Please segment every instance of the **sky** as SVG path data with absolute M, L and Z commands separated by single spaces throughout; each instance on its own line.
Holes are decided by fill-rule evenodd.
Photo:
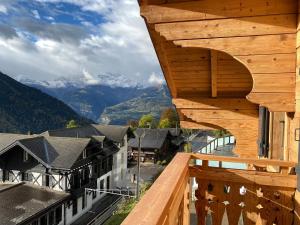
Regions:
M 147 83 L 152 84 L 163 82 L 162 73 L 152 44 L 144 22 L 140 16 L 137 0 L 0 0 L 0 71 L 18 80 L 22 79 L 43 80 L 49 81 L 58 79 L 62 77 L 69 79 L 76 79 L 83 76 L 87 81 L 97 81 L 97 75 L 108 74 L 122 75 L 138 83 Z

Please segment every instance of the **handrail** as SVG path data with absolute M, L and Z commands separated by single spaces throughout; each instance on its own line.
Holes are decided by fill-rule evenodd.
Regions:
M 192 159 L 204 160 L 211 161 L 215 161 L 230 162 L 239 163 L 252 164 L 266 166 L 268 165 L 272 166 L 289 167 L 294 167 L 298 164 L 295 162 L 287 161 L 268 159 L 263 159 L 247 158 L 229 157 L 212 155 L 202 154 L 191 154 Z
M 174 209 L 175 205 L 179 207 L 178 204 L 177 198 L 183 196 L 182 189 L 181 191 L 182 185 L 187 185 L 189 176 L 188 175 L 188 168 L 191 157 L 191 154 L 182 153 L 178 153 L 175 157 L 170 163 L 148 191 L 121 225 L 151 225 L 164 224 L 164 221 L 171 219 L 172 215 L 169 214 L 177 211 L 175 210 L 170 210 L 171 206 Z M 175 224 L 171 222 L 167 224 Z
M 189 179 L 192 177 L 222 181 L 235 182 L 242 181 L 247 184 L 250 183 L 256 183 L 260 185 L 268 185 L 276 187 L 288 187 L 292 189 L 296 187 L 296 175 L 291 175 L 287 173 L 271 173 L 266 171 L 252 170 L 240 170 L 208 167 L 208 161 L 215 161 L 241 163 L 248 164 L 278 166 L 281 168 L 286 168 L 295 167 L 297 163 L 285 161 L 265 159 L 257 159 L 230 157 L 202 154 L 178 153 L 166 168 L 124 221 L 121 225 L 152 225 L 189 224 L 189 195 L 187 189 L 189 186 Z M 202 160 L 202 166 L 192 166 L 191 159 Z
M 216 148 L 220 146 L 224 146 L 226 145 L 225 142 L 226 138 L 229 138 L 229 140 L 228 144 L 231 144 L 231 138 L 235 136 L 230 135 L 228 136 L 221 137 L 219 138 L 215 138 L 209 142 L 203 147 L 198 150 L 197 152 L 199 153 L 203 153 L 203 150 L 205 150 L 205 154 L 212 154 L 212 150 L 215 150 Z M 219 145 L 219 139 L 223 139 L 223 145 Z M 208 150 L 208 145 L 209 147 L 209 153 Z M 212 148 L 212 143 L 213 145 L 213 149 Z

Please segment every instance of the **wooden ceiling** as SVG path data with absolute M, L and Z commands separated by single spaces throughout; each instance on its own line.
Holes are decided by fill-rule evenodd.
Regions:
M 217 90 L 221 97 L 234 96 L 239 97 L 251 92 L 247 97 L 251 102 L 268 107 L 272 111 L 286 111 L 293 112 L 295 108 L 296 33 L 297 27 L 298 5 L 296 0 L 207 0 L 188 1 L 184 0 L 145 0 L 140 2 L 141 6 L 141 14 L 145 17 L 148 27 L 167 79 L 174 97 L 189 95 L 208 96 L 208 92 L 215 86 L 222 89 Z M 213 54 L 211 50 L 216 50 L 220 60 L 211 61 Z M 215 75 L 214 70 L 227 73 Z M 213 83 L 209 77 L 217 77 Z M 215 70 L 210 65 L 218 65 Z
M 236 150 L 240 155 L 255 156 L 257 152 L 258 126 L 258 105 L 265 106 L 271 111 L 280 112 L 295 112 L 296 44 L 297 19 L 298 15 L 298 0 L 210 0 L 140 0 L 141 14 L 145 19 L 148 29 L 176 107 L 181 116 L 182 126 L 193 128 L 199 128 L 226 129 L 236 136 L 237 142 Z

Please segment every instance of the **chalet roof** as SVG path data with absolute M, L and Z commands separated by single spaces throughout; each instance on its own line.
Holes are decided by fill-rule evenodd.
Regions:
M 155 149 L 161 149 L 169 133 L 170 132 L 166 129 L 146 129 L 138 128 L 136 131 L 136 132 L 138 136 L 142 136 L 144 133 L 144 136 L 141 141 L 141 146 L 142 148 Z M 136 137 L 137 138 L 130 139 L 128 143 L 128 145 L 129 147 L 138 148 L 138 138 Z
M 181 135 L 182 131 L 180 128 L 164 128 L 160 130 L 165 130 L 169 131 L 170 134 L 175 137 L 176 136 L 177 136 Z
M 128 126 L 108 125 L 99 125 L 93 124 L 92 126 L 98 130 L 101 133 L 109 139 L 115 142 L 117 142 L 119 143 L 123 141 L 124 137 L 127 133 L 129 128 Z
M 103 142 L 105 140 L 105 136 L 92 136 L 92 138 L 99 142 Z
M 19 145 L 27 151 L 41 163 L 48 167 L 57 168 L 70 169 L 76 161 L 80 155 L 87 146 L 91 140 L 90 138 L 67 138 L 63 137 L 35 136 L 30 136 L 28 135 L 24 136 L 20 136 L 8 134 L 0 134 L 0 144 L 1 148 L 0 151 L 0 155 L 3 154 L 14 146 Z
M 50 165 L 55 168 L 63 168 L 70 169 L 77 160 L 80 155 L 90 142 L 90 139 L 86 138 L 69 138 L 51 137 L 47 137 L 46 141 L 50 144 L 45 146 L 49 146 L 53 147 L 54 151 L 50 151 L 49 150 L 50 158 Z
M 15 134 L 7 133 L 0 133 L 0 150 L 1 150 L 18 140 L 27 138 L 32 137 L 34 136 L 30 135 Z
M 50 130 L 43 133 L 43 135 L 55 137 L 64 137 L 83 138 L 89 138 L 93 136 L 104 136 L 101 132 L 96 129 L 91 125 L 89 125 L 82 127 L 70 128 L 66 128 L 54 130 Z
M 43 133 L 43 134 L 47 136 L 64 137 L 89 138 L 95 136 L 104 136 L 110 140 L 116 142 L 122 142 L 123 139 L 127 132 L 129 128 L 129 127 L 125 126 L 109 125 L 103 125 L 91 124 L 93 125 L 88 125 L 83 127 L 73 128 L 67 128 L 55 130 L 50 130 Z
M 57 205 L 59 203 L 65 200 L 69 197 L 69 194 L 63 192 L 59 192 L 48 189 L 41 188 L 35 185 L 23 184 L 7 186 L 2 189 L 0 183 L 0 200 L 0 225 L 15 225 L 24 222 L 30 218 L 34 217 L 34 215 L 44 210 L 46 210 Z

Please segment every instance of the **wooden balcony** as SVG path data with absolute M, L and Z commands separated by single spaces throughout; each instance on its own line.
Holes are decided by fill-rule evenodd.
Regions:
M 131 213 L 121 225 L 177 225 L 196 224 L 200 225 L 208 224 L 219 225 L 228 224 L 232 225 L 251 224 L 267 224 L 286 225 L 293 224 L 294 212 L 294 203 L 293 203 L 297 180 L 294 171 L 296 163 L 276 160 L 224 157 L 209 155 L 198 154 L 178 153 L 173 160 L 143 197 Z M 193 203 L 196 209 L 197 219 L 196 223 L 191 223 L 190 218 L 190 209 Z M 197 180 L 198 186 L 195 192 L 195 201 L 191 201 L 192 180 Z M 235 163 L 246 165 L 243 169 L 234 169 L 229 167 L 236 167 Z

